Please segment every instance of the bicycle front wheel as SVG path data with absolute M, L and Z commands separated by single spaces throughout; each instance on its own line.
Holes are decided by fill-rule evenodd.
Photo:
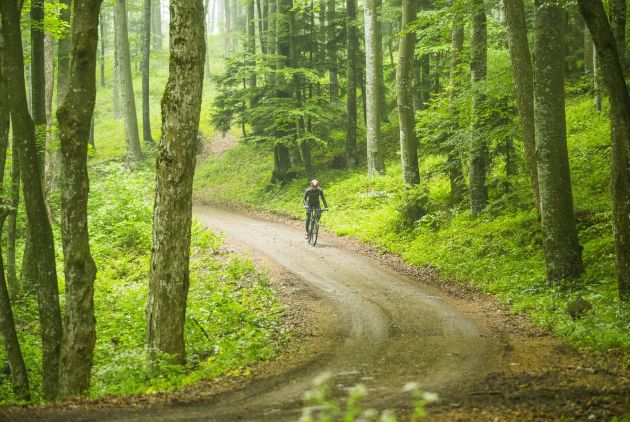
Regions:
M 308 241 L 309 245 L 311 243 L 313 239 L 313 235 L 315 226 L 315 219 L 313 218 L 312 217 L 308 233 Z
M 315 221 L 314 226 L 312 232 L 312 236 L 313 240 L 312 241 L 312 245 L 315 246 L 317 242 L 318 235 L 318 231 L 319 225 L 317 221 Z

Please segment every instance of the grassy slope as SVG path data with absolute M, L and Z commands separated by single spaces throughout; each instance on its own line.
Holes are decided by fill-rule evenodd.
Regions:
M 247 365 L 274 357 L 286 339 L 281 322 L 282 306 L 278 303 L 265 275 L 254 268 L 251 262 L 221 250 L 222 239 L 199 225 L 193 226 L 191 255 L 191 275 L 186 326 L 188 365 L 184 368 L 163 363 L 156 368 L 149 368 L 145 359 L 145 308 L 147 295 L 155 177 L 152 151 L 134 172 L 124 164 L 126 151 L 123 119 L 114 119 L 111 86 L 99 87 L 95 112 L 95 149 L 91 151 L 89 217 L 92 254 L 98 270 L 95 286 L 95 308 L 97 324 L 97 334 L 91 396 L 122 395 L 166 390 L 187 385 L 204 378 L 247 372 Z M 23 295 L 14 305 L 19 338 L 29 372 L 33 401 L 41 401 L 41 356 L 37 306 L 35 295 Z M 153 137 L 157 142 L 160 132 L 160 99 L 168 76 L 167 53 L 153 53 L 152 57 L 151 104 Z M 63 259 L 59 221 L 59 195 L 55 194 L 52 199 L 60 291 L 63 307 Z M 0 405 L 14 403 L 9 378 L 0 374 Z M 134 74 L 140 132 L 142 136 L 140 85 L 140 73 Z M 212 93 L 206 88 L 201 112 L 206 116 Z M 201 131 L 209 134 L 208 120 L 202 118 Z M 4 348 L 0 348 L 0 362 L 5 362 Z M 20 220 L 19 231 L 24 234 L 24 222 Z M 105 74 L 109 84 L 111 75 Z
M 535 213 L 522 204 L 529 202 L 529 192 L 523 180 L 518 191 L 503 197 L 492 191 L 493 198 L 499 198 L 481 218 L 472 219 L 468 211 L 456 212 L 447 207 L 448 181 L 444 175 L 432 170 L 432 163 L 441 161 L 440 157 L 427 157 L 421 170 L 429 195 L 429 213 L 411 229 L 401 228 L 398 206 L 401 202 L 400 166 L 396 160 L 389 160 L 387 175 L 370 180 L 362 169 L 350 171 L 333 170 L 322 164 L 327 158 L 321 150 L 318 155 L 320 168 L 318 178 L 322 181 L 332 212 L 324 216 L 324 225 L 337 234 L 354 236 L 377 247 L 397 253 L 413 264 L 437 266 L 443 276 L 475 285 L 496 295 L 518 312 L 526 312 L 538 324 L 548 327 L 575 344 L 591 349 L 603 351 L 613 348 L 621 348 L 630 351 L 630 309 L 618 302 L 615 285 L 608 185 L 609 151 L 608 118 L 593 112 L 590 98 L 578 98 L 569 102 L 567 107 L 569 142 L 575 201 L 579 217 L 580 235 L 587 272 L 571 289 L 563 291 L 546 285 L 541 238 Z M 198 169 L 195 186 L 199 196 L 212 200 L 245 203 L 268 210 L 302 217 L 301 198 L 305 185 L 304 180 L 297 180 L 283 187 L 267 185 L 273 164 L 269 147 L 253 145 L 239 145 L 218 158 L 205 163 Z M 566 303 L 581 294 L 593 304 L 593 309 L 578 321 L 573 321 L 566 312 Z

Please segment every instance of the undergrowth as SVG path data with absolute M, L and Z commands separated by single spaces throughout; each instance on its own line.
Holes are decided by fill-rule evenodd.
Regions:
M 251 262 L 223 250 L 221 236 L 194 223 L 192 233 L 190 286 L 185 327 L 187 366 L 170 365 L 164 358 L 155 366 L 149 366 L 145 347 L 146 335 L 146 303 L 148 292 L 148 277 L 151 243 L 154 173 L 143 166 L 132 172 L 118 162 L 100 163 L 90 171 L 91 193 L 89 204 L 91 250 L 98 270 L 95 286 L 95 307 L 97 335 L 90 395 L 95 398 L 107 395 L 126 395 L 169 390 L 221 375 L 246 375 L 251 364 L 272 358 L 287 338 L 281 323 L 283 308 L 276 300 L 266 275 L 256 270 Z M 14 305 L 19 338 L 27 365 L 35 403 L 41 400 L 41 354 L 36 300 L 33 295 L 24 294 Z M 0 404 L 13 404 L 9 378 L 0 374 Z M 63 266 L 59 230 L 56 224 L 58 271 L 63 307 Z M 0 362 L 4 362 L 4 349 L 0 353 Z
M 575 203 L 586 273 L 568 287 L 551 286 L 546 283 L 542 239 L 528 184 L 523 175 L 501 184 L 501 175 L 491 173 L 489 180 L 491 202 L 485 212 L 475 219 L 471 216 L 466 204 L 454 209 L 448 205 L 449 188 L 448 179 L 440 167 L 445 158 L 438 155 L 422 156 L 420 194 L 425 195 L 427 213 L 411 227 L 405 227 L 400 212 L 404 200 L 398 159 L 394 157 L 387 162 L 387 175 L 369 178 L 363 170 L 343 170 L 331 168 L 332 154 L 321 148 L 315 153 L 318 175 L 332 211 L 323 218 L 322 224 L 338 235 L 355 237 L 378 248 L 396 253 L 412 264 L 437 268 L 443 277 L 470 284 L 496 295 L 516 312 L 526 314 L 538 325 L 552 330 L 572 343 L 587 350 L 602 352 L 621 349 L 630 352 L 630 306 L 619 301 L 616 288 L 610 209 L 609 178 L 609 123 L 605 113 L 593 113 L 590 98 L 577 98 L 567 102 L 567 127 Z M 300 178 L 283 186 L 268 184 L 274 159 L 267 145 L 241 144 L 201 165 L 197 172 L 195 185 L 197 198 L 214 201 L 243 203 L 262 209 L 301 218 L 303 213 L 301 202 L 303 190 L 307 187 L 306 178 Z M 593 307 L 580 318 L 574 321 L 566 311 L 567 303 L 582 295 Z

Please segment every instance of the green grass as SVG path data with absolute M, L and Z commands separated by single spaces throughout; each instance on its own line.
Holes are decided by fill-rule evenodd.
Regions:
M 560 336 L 585 349 L 600 351 L 620 348 L 630 353 L 630 308 L 618 300 L 614 275 L 614 260 L 610 219 L 609 176 L 609 125 L 607 115 L 594 113 L 590 98 L 576 98 L 567 102 L 569 145 L 575 202 L 578 213 L 580 238 L 587 272 L 569 288 L 552 287 L 546 283 L 541 234 L 526 182 L 522 175 L 514 184 L 518 189 L 508 195 L 491 188 L 491 203 L 487 212 L 474 219 L 466 209 L 452 209 L 448 206 L 449 180 L 434 168 L 444 159 L 438 156 L 426 157 L 421 164 L 422 189 L 428 194 L 427 214 L 410 228 L 402 227 L 400 210 L 404 200 L 401 188 L 400 165 L 396 159 L 387 161 L 387 175 L 369 179 L 363 170 L 333 170 L 326 165 L 330 157 L 325 151 L 315 151 L 318 175 L 332 209 L 323 219 L 323 224 L 335 234 L 353 236 L 378 248 L 396 253 L 412 264 L 437 268 L 443 277 L 470 284 L 496 295 L 516 312 L 527 314 L 537 324 L 550 329 Z M 305 177 L 282 186 L 269 185 L 273 157 L 269 147 L 264 145 L 239 145 L 224 154 L 201 165 L 197 170 L 195 186 L 199 196 L 216 201 L 245 203 L 258 208 L 302 218 L 301 194 L 307 186 Z M 576 322 L 566 313 L 566 304 L 580 295 L 593 304 L 593 309 Z

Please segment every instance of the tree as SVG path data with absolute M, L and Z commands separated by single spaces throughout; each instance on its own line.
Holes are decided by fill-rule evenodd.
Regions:
M 355 166 L 357 162 L 356 144 L 357 130 L 357 96 L 356 96 L 358 72 L 358 59 L 357 61 L 358 49 L 357 10 L 357 0 L 346 0 L 346 48 L 347 60 L 346 64 L 347 86 L 347 117 L 346 140 L 346 158 L 349 166 Z
M 339 90 L 338 86 L 337 67 L 337 29 L 336 0 L 327 0 L 327 22 L 326 45 L 329 79 L 330 81 L 329 92 L 331 99 L 338 97 Z
M 161 0 L 151 0 L 151 31 L 153 43 L 153 49 L 156 51 L 162 51 L 162 16 L 161 9 L 162 7 Z
M 536 166 L 535 144 L 534 109 L 533 69 L 527 35 L 526 18 L 523 0 L 503 0 L 505 11 L 509 50 L 511 59 L 514 79 L 516 100 L 523 138 L 524 151 L 531 184 L 533 189 L 534 203 L 540 214 L 540 205 L 538 179 L 538 174 Z
M 62 343 L 60 371 L 60 396 L 64 397 L 83 394 L 89 391 L 91 371 L 96 334 L 93 298 L 96 267 L 90 254 L 87 211 L 88 193 L 87 152 L 96 93 L 96 83 L 95 79 L 99 13 L 102 0 L 75 0 L 73 22 L 73 50 L 70 68 L 69 88 L 64 100 L 57 113 L 61 143 L 62 167 L 62 190 L 61 203 L 66 305 Z
M 189 259 L 192 210 L 192 183 L 195 166 L 197 139 L 203 84 L 205 49 L 203 4 L 201 0 L 170 0 L 170 52 L 169 77 L 162 102 L 162 135 L 156 165 L 157 179 L 153 225 L 153 242 L 151 258 L 150 283 L 148 306 L 148 345 L 152 351 L 158 351 L 172 355 L 175 362 L 182 364 L 185 360 L 184 325 L 189 279 Z
M 583 266 L 574 213 L 566 135 L 564 96 L 564 54 L 563 33 L 564 11 L 560 6 L 540 0 L 536 0 L 534 49 L 535 63 L 534 91 L 535 129 L 537 165 L 540 189 L 541 219 L 548 280 L 552 282 L 579 277 L 583 270 Z
M 578 4 L 581 13 L 584 17 L 591 33 L 602 68 L 609 94 L 611 109 L 612 168 L 611 173 L 611 182 L 614 242 L 616 263 L 616 273 L 620 298 L 630 301 L 630 188 L 628 180 L 628 163 L 630 143 L 630 100 L 622 66 L 625 41 L 625 31 L 621 31 L 615 22 L 619 25 L 615 13 L 625 13 L 625 9 L 612 7 L 611 22 L 610 26 L 601 0 L 579 0 Z
M 116 40 L 119 64 L 123 111 L 125 119 L 125 128 L 128 156 L 133 163 L 139 162 L 142 158 L 142 153 L 139 139 L 135 100 L 131 71 L 131 67 L 128 34 L 126 5 L 125 0 L 116 0 L 114 7 L 116 34 Z
M 483 133 L 485 124 L 484 97 L 480 83 L 486 78 L 487 70 L 487 21 L 483 0 L 474 0 L 473 5 L 470 64 L 473 93 L 472 104 L 472 141 L 469 170 L 470 198 L 472 214 L 477 215 L 487 206 L 488 192 L 486 184 L 486 175 L 488 163 L 488 150 L 486 138 Z
M 464 25 L 462 13 L 456 9 L 452 19 L 450 73 L 449 77 L 450 81 L 449 100 L 452 113 L 456 113 L 455 99 L 457 94 L 461 91 L 461 87 L 463 78 L 462 65 L 462 61 L 464 42 Z M 451 140 L 447 147 L 447 159 L 448 173 L 450 185 L 450 200 L 453 205 L 459 204 L 463 200 L 466 189 L 464 175 L 462 169 L 461 155 L 460 148 Z M 454 7 L 459 8 L 462 4 L 456 3 Z
M 30 393 L 27 372 L 20 346 L 17 336 L 13 314 L 4 273 L 4 268 L 2 259 L 0 259 L 0 333 L 9 365 L 14 395 L 19 400 L 30 401 Z M 9 213 L 9 203 L 3 202 L 0 206 L 0 232 L 1 234 L 5 219 Z M 1 255 L 1 244 L 0 246 L 0 257 Z
M 410 25 L 415 21 L 417 12 L 415 0 L 403 0 L 401 24 L 402 32 L 399 43 L 398 60 L 396 71 L 396 84 L 397 102 L 400 130 L 400 144 L 403 182 L 407 185 L 416 185 L 420 182 L 417 151 L 417 141 L 415 133 L 412 81 L 413 62 L 415 47 L 415 33 L 410 29 Z
M 151 135 L 149 88 L 150 80 L 149 67 L 151 43 L 151 6 L 152 0 L 144 0 L 143 16 L 142 63 L 141 67 L 142 71 L 142 110 L 143 132 L 143 139 L 146 144 L 151 145 L 154 143 Z
M 366 103 L 367 125 L 367 150 L 368 174 L 373 175 L 383 173 L 385 169 L 383 155 L 383 150 L 381 136 L 381 101 L 383 85 L 382 78 L 382 52 L 381 25 L 378 19 L 379 10 L 377 0 L 367 0 L 364 8 L 365 29 L 366 71 Z
M 8 102 L 11 109 L 11 118 L 14 138 L 20 158 L 20 171 L 23 183 L 24 198 L 30 233 L 32 240 L 38 278 L 38 297 L 42 344 L 42 356 L 43 391 L 45 399 L 55 399 L 57 392 L 60 344 L 61 336 L 61 314 L 59 304 L 53 235 L 42 188 L 42 181 L 35 138 L 35 128 L 29 114 L 24 79 L 24 66 L 20 22 L 20 12 L 16 0 L 0 1 L 0 12 L 2 16 L 2 29 L 5 42 L 5 66 L 7 85 Z

